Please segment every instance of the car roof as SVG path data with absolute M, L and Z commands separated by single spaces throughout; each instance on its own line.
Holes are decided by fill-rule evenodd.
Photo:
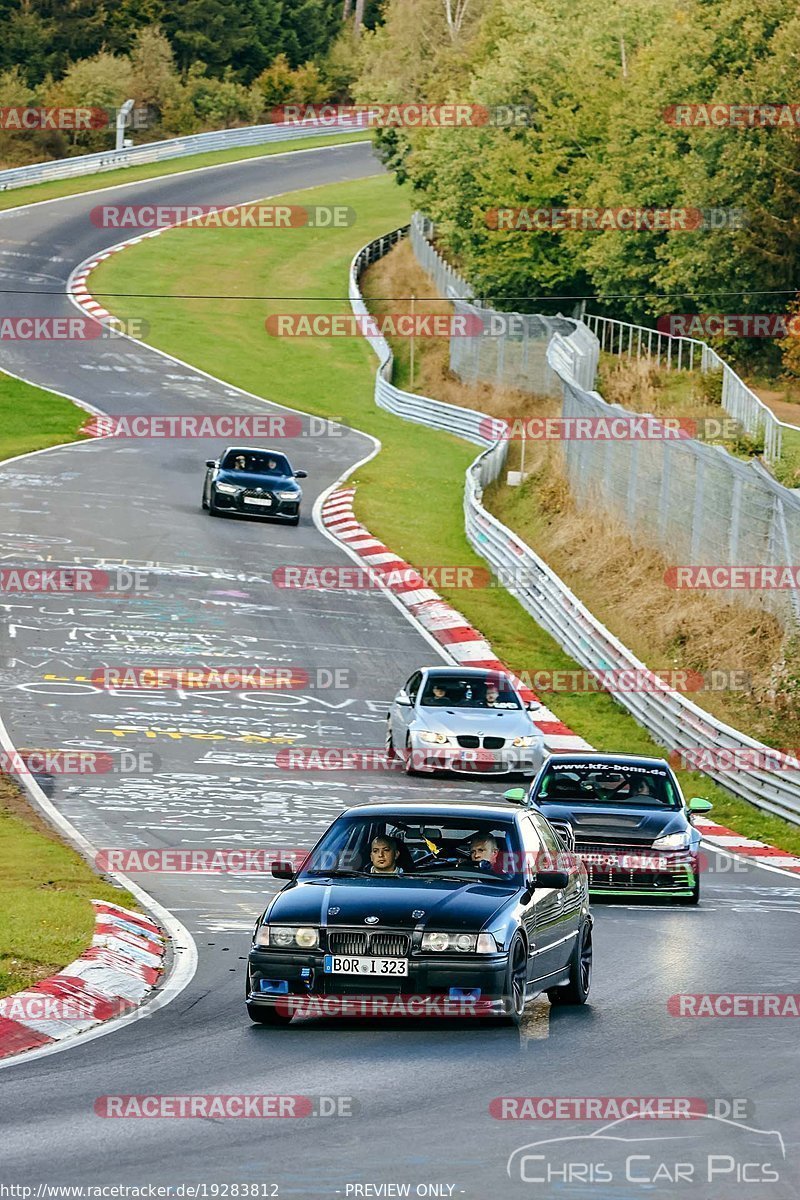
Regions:
M 492 668 L 474 667 L 466 663 L 463 667 L 441 666 L 432 666 L 417 668 L 424 673 L 434 673 L 445 676 L 460 677 L 467 675 L 473 675 L 496 678 L 503 677 L 511 681 L 513 675 L 509 670 L 502 668 Z
M 627 766 L 636 766 L 646 768 L 671 769 L 667 759 L 626 754 L 588 753 L 568 753 L 558 752 L 549 759 L 545 765 L 551 765 L 556 761 L 563 764 L 579 766 L 597 763 L 618 765 L 622 767 Z
M 507 802 L 500 803 L 496 801 L 482 802 L 412 802 L 408 801 L 355 804 L 348 808 L 342 815 L 358 814 L 359 816 L 372 817 L 455 817 L 468 820 L 473 819 L 501 818 L 505 820 L 512 819 L 529 810 Z
M 263 447 L 245 446 L 229 446 L 224 451 L 222 457 L 230 453 L 244 453 L 249 454 L 254 453 L 286 458 L 285 452 Z

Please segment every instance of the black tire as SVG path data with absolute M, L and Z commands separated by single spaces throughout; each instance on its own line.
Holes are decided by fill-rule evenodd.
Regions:
M 415 777 L 419 775 L 419 773 L 413 766 L 413 751 L 409 740 L 407 737 L 404 759 L 405 772 L 408 777 Z
M 299 513 L 297 516 L 290 519 L 287 522 L 288 525 L 295 526 L 299 525 L 300 519 Z
M 527 966 L 527 953 L 524 940 L 520 935 L 515 935 L 509 950 L 509 958 L 503 997 L 503 1020 L 517 1027 L 521 1024 L 526 1006 Z
M 248 1015 L 251 1021 L 258 1024 L 275 1027 L 283 1027 L 288 1026 L 292 1019 L 292 1014 L 280 1012 L 275 1008 L 262 1006 L 248 1003 L 247 1008 Z
M 209 492 L 209 499 L 207 509 L 209 515 L 215 517 L 219 516 L 219 512 L 214 503 L 214 493 L 212 488 Z
M 569 979 L 568 984 L 547 990 L 548 997 L 552 1005 L 581 1005 L 586 1002 L 591 988 L 592 968 L 592 934 L 591 925 L 587 922 L 582 927 L 578 937 L 570 960 Z
M 393 762 L 399 757 L 393 743 L 390 718 L 387 715 L 387 721 L 385 739 L 385 749 L 388 762 Z
M 692 892 L 690 896 L 677 897 L 678 903 L 684 906 L 698 906 L 700 898 L 700 879 L 698 874 L 695 878 Z
M 204 511 L 208 511 L 208 504 L 206 498 L 205 487 L 202 494 L 202 508 Z

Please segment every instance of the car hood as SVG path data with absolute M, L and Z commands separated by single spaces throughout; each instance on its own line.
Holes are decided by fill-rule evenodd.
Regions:
M 597 805 L 581 804 L 572 806 L 568 803 L 542 801 L 538 808 L 549 820 L 569 822 L 573 827 L 577 842 L 613 841 L 627 843 L 640 841 L 647 843 L 665 834 L 682 832 L 691 826 L 682 810 L 657 810 L 650 808 L 634 808 L 627 804 L 616 806 L 607 804 Z
M 244 488 L 254 488 L 259 487 L 267 491 L 279 490 L 300 490 L 293 476 L 275 475 L 264 475 L 256 473 L 233 470 L 221 470 L 217 477 L 217 482 L 222 482 Z
M 371 928 L 366 919 L 372 916 L 380 917 L 376 926 L 413 929 L 417 927 L 476 932 L 487 926 L 498 911 L 510 902 L 517 890 L 516 886 L 499 883 L 485 884 L 478 881 L 465 884 L 433 879 L 424 882 L 400 876 L 383 881 L 373 877 L 336 882 L 300 880 L 279 894 L 268 911 L 268 921 L 304 924 Z
M 538 734 L 527 710 L 483 709 L 479 710 L 424 706 L 420 711 L 413 724 L 413 728 L 451 735 L 495 735 L 505 737 Z

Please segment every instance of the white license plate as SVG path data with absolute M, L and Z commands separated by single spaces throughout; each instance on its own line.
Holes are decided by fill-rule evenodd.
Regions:
M 272 506 L 272 498 L 261 498 L 245 497 L 243 503 L 256 506 L 268 507 Z
M 404 977 L 408 975 L 408 960 L 397 958 L 362 956 L 332 955 L 326 955 L 324 959 L 324 974 L 377 975 L 387 977 Z

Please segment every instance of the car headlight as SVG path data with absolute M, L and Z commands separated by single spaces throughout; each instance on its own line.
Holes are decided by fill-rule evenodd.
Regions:
M 686 831 L 665 835 L 656 839 L 653 843 L 653 849 L 660 850 L 678 850 L 687 849 L 690 844 L 690 834 Z
M 300 493 L 296 491 L 281 491 L 276 493 L 275 493 L 278 499 L 282 501 L 290 501 L 300 499 Z
M 493 936 L 488 933 L 475 934 L 438 932 L 428 932 L 423 934 L 421 946 L 422 950 L 438 952 L 453 951 L 464 953 L 497 953 L 497 945 Z
M 441 745 L 448 744 L 450 739 L 446 734 L 429 731 L 421 731 L 418 735 L 421 741 L 430 744 L 437 744 Z
M 255 942 L 256 947 L 299 948 L 306 949 L 316 948 L 319 943 L 319 930 L 312 927 L 299 927 L 262 925 L 257 932 Z
M 515 738 L 512 743 L 514 747 L 523 747 L 527 748 L 533 746 L 538 740 L 535 735 L 526 735 Z
M 216 490 L 221 493 L 235 495 L 239 491 L 238 487 L 229 484 L 218 482 L 215 485 Z

